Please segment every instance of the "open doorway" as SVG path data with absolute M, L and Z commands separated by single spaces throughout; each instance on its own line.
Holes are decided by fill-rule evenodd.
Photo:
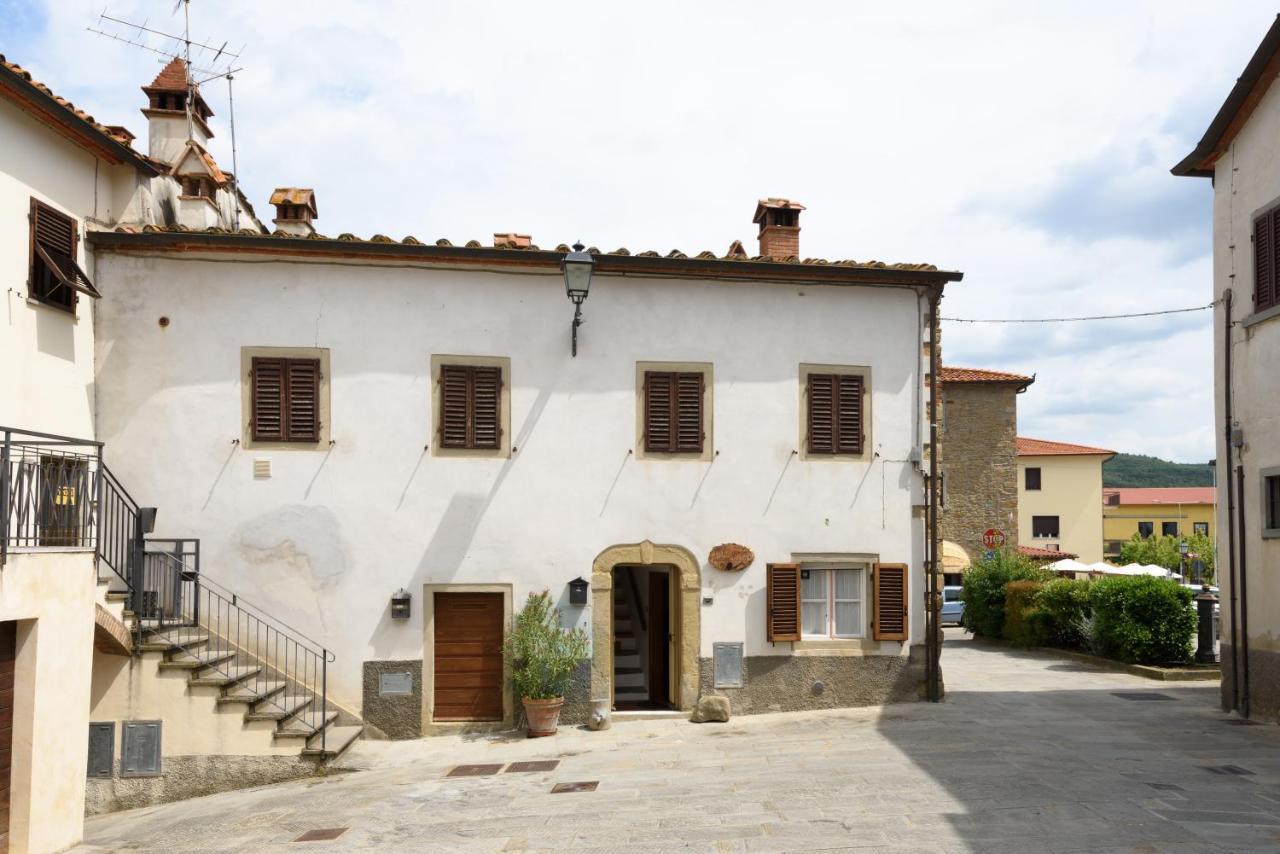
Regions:
M 613 571 L 614 702 L 617 710 L 672 709 L 674 669 L 672 665 L 673 630 L 673 586 L 671 568 L 664 566 L 619 565 Z

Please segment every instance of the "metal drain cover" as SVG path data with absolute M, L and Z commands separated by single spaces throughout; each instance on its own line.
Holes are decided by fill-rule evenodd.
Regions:
M 556 784 L 550 792 L 554 794 L 559 793 L 588 792 L 595 791 L 598 785 L 598 781 L 586 781 L 582 782 L 573 782 Z
M 1113 696 L 1124 699 L 1134 701 L 1172 701 L 1177 699 L 1173 697 L 1165 694 L 1153 692 L 1112 692 Z
M 537 761 L 523 761 L 510 763 L 506 768 L 506 773 L 535 772 L 542 772 L 555 770 L 559 764 L 559 760 L 541 760 Z
M 446 776 L 449 777 L 465 777 L 484 776 L 496 774 L 502 769 L 503 764 L 476 764 L 472 765 L 459 765 L 452 769 Z
M 1222 765 L 1220 766 L 1201 766 L 1206 770 L 1219 775 L 1246 776 L 1255 776 L 1255 772 L 1249 770 L 1235 765 Z

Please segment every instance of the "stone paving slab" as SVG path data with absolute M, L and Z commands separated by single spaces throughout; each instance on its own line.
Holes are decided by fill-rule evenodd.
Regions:
M 848 851 L 923 852 L 1239 852 L 1280 850 L 1280 726 L 1232 727 L 1217 709 L 1217 689 L 1205 684 L 1160 684 L 1170 702 L 1132 702 L 1113 694 L 1154 689 L 1151 682 L 1124 672 L 1064 666 L 1061 659 L 972 643 L 949 629 L 943 656 L 947 703 L 738 717 L 727 724 L 695 725 L 682 720 L 628 721 L 599 734 L 570 728 L 551 738 L 531 740 L 503 735 L 454 735 L 410 742 L 360 742 L 338 764 L 344 773 L 90 818 L 81 852 L 381 851 L 504 852 L 780 852 Z M 555 770 L 446 778 L 457 765 L 503 764 L 558 759 Z M 329 827 L 350 828 L 335 841 L 295 843 L 305 831 Z M 551 795 L 553 784 L 598 780 L 597 790 Z M 1205 766 L 1239 765 L 1252 775 L 1212 774 Z

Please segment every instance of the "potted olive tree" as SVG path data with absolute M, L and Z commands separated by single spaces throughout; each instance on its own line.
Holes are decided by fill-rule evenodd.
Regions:
M 515 690 L 522 699 L 528 725 L 528 737 L 552 736 L 556 731 L 565 691 L 579 662 L 588 656 L 587 634 L 581 628 L 563 629 L 559 612 L 553 605 L 550 593 L 543 591 L 530 594 L 523 608 L 513 619 L 511 630 L 504 642 L 504 653 L 512 671 Z

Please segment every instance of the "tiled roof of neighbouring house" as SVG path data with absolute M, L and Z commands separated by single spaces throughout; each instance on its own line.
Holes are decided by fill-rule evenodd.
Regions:
M 1053 560 L 1070 559 L 1076 559 L 1078 555 L 1070 552 L 1021 545 L 1017 547 L 1018 553 L 1026 557 L 1037 559 L 1049 559 Z
M 1006 383 L 1029 384 L 1034 382 L 1034 377 L 1011 373 L 981 369 L 975 369 L 950 366 L 942 366 L 940 376 L 943 383 Z
M 1121 505 L 1185 504 L 1194 504 L 1211 505 L 1216 504 L 1216 489 L 1212 487 L 1167 487 L 1163 488 L 1112 488 L 1104 489 L 1104 503 L 1112 506 Z M 1113 495 L 1117 498 L 1110 501 Z
M 1086 455 L 1115 455 L 1115 451 L 1100 448 L 1046 440 L 1042 440 L 1023 437 L 1016 437 L 1017 455 L 1022 456 Z

